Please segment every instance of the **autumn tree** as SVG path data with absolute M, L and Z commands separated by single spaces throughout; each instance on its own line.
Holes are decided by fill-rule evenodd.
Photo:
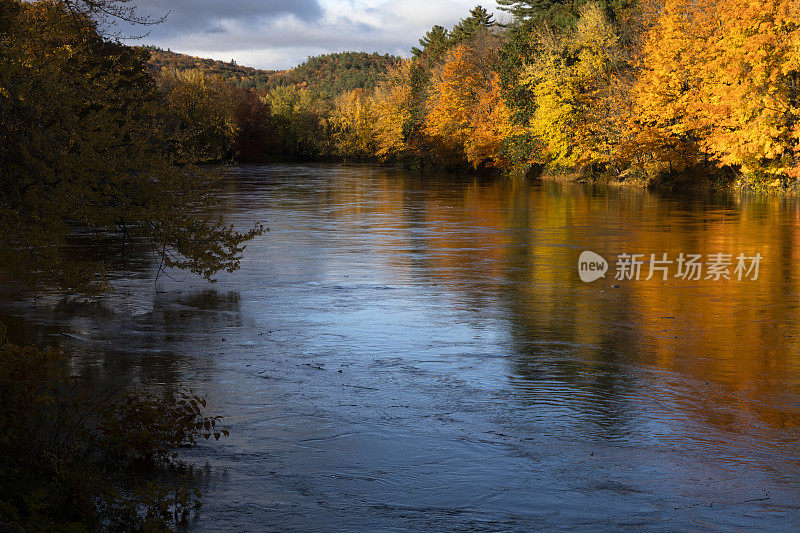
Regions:
M 581 8 L 570 42 L 570 53 L 574 60 L 572 74 L 582 93 L 579 99 L 581 117 L 576 129 L 576 144 L 580 153 L 579 160 L 580 164 L 591 168 L 594 173 L 612 170 L 617 173 L 621 170 L 618 159 L 620 146 L 626 139 L 632 103 L 628 96 L 629 85 L 623 75 L 628 66 L 617 29 L 610 20 L 604 7 L 598 3 L 588 3 Z
M 264 101 L 270 108 L 271 118 L 281 145 L 281 151 L 288 158 L 317 159 L 327 157 L 331 154 L 331 134 L 330 121 L 331 103 L 318 93 L 306 88 L 288 86 L 274 88 L 264 95 Z
M 493 16 L 481 6 L 476 6 L 469 15 L 449 30 L 439 26 L 433 27 L 420 41 L 420 46 L 412 49 L 413 59 L 399 62 L 396 68 L 392 69 L 381 84 L 377 87 L 373 97 L 376 116 L 377 155 L 383 159 L 424 160 L 431 154 L 429 142 L 425 132 L 426 117 L 432 88 L 432 76 L 441 66 L 447 53 L 459 44 L 469 42 L 489 29 L 494 25 Z
M 393 160 L 406 159 L 411 156 L 408 142 L 409 134 L 413 127 L 412 118 L 412 112 L 414 101 L 412 82 L 414 65 L 410 59 L 399 61 L 375 90 L 372 102 L 375 118 L 375 131 L 376 155 L 383 160 Z
M 700 45 L 693 48 L 701 52 L 695 59 L 694 77 L 700 80 L 694 107 L 697 121 L 704 132 L 703 149 L 715 159 L 719 165 L 738 168 L 746 175 L 758 179 L 774 181 L 776 185 L 788 179 L 800 180 L 800 47 L 800 3 L 796 0 L 766 0 L 756 3 L 739 0 L 718 0 L 713 7 L 713 15 L 705 19 L 709 26 Z
M 214 204 L 212 176 L 193 167 L 191 155 L 165 125 L 162 101 L 154 81 L 146 69 L 146 53 L 103 39 L 94 20 L 58 1 L 23 2 L 2 0 L 0 38 L 0 265 L 1 270 L 33 281 L 56 281 L 67 287 L 87 288 L 103 268 L 102 262 L 91 258 L 80 259 L 70 252 L 69 241 L 77 228 L 97 238 L 113 238 L 114 246 L 105 246 L 111 258 L 133 240 L 148 242 L 161 266 L 185 268 L 211 279 L 218 270 L 235 270 L 245 242 L 260 230 L 241 234 L 211 216 L 208 208 Z
M 242 234 L 209 213 L 216 204 L 213 176 L 192 165 L 197 151 L 185 145 L 185 135 L 193 136 L 191 124 L 176 135 L 158 88 L 146 67 L 147 52 L 109 40 L 106 25 L 116 20 L 144 23 L 125 3 L 111 0 L 0 0 L 0 272 L 30 283 L 58 283 L 63 288 L 89 293 L 102 287 L 103 262 L 94 257 L 79 258 L 79 249 L 98 250 L 103 260 L 124 259 L 131 243 L 148 244 L 159 266 L 185 268 L 212 280 L 217 271 L 236 271 L 245 242 L 261 232 L 260 226 Z M 69 359 L 61 350 L 13 346 L 0 323 L 0 513 L 3 530 L 60 531 L 161 531 L 184 525 L 199 502 L 191 486 L 161 479 L 175 480 L 177 447 L 196 443 L 197 437 L 218 438 L 228 432 L 217 429 L 219 418 L 203 416 L 204 399 L 187 391 L 150 396 L 138 382 L 136 390 L 110 395 L 89 388 L 69 375 Z M 131 475 L 134 465 L 142 465 L 141 475 Z M 72 246 L 79 237 L 86 246 Z
M 376 154 L 375 139 L 375 112 L 373 108 L 373 101 L 363 89 L 355 89 L 337 97 L 334 101 L 331 117 L 336 153 L 348 159 L 370 159 Z
M 181 145 L 194 151 L 196 159 L 202 161 L 218 161 L 223 159 L 230 153 L 232 144 L 237 132 L 237 126 L 235 121 L 236 103 L 236 90 L 234 86 L 211 74 L 198 70 L 187 70 L 183 71 L 162 71 L 157 78 L 158 88 L 164 99 L 168 130 L 172 135 L 181 136 Z
M 547 161 L 563 168 L 590 167 L 593 171 L 604 170 L 612 161 L 613 146 L 621 126 L 615 120 L 619 114 L 616 110 L 624 104 L 619 91 L 614 89 L 616 84 L 615 73 L 619 68 L 620 50 L 616 30 L 598 4 L 587 4 L 582 9 L 575 28 L 565 33 L 542 27 L 533 33 L 533 51 L 519 78 L 519 83 L 529 91 L 536 105 L 527 126 L 544 149 Z
M 643 71 L 636 89 L 641 131 L 640 144 L 666 162 L 670 170 L 686 168 L 710 158 L 721 167 L 737 169 L 746 177 L 777 184 L 800 177 L 798 161 L 798 114 L 800 55 L 800 4 L 795 0 L 770 0 L 754 4 L 739 0 L 707 0 L 703 2 L 667 0 L 645 49 Z
M 638 120 L 634 126 L 637 130 L 637 145 L 653 159 L 644 168 L 651 175 L 666 172 L 682 171 L 695 165 L 702 160 L 700 143 L 705 134 L 695 110 L 702 81 L 701 66 L 697 65 L 704 54 L 703 45 L 710 35 L 712 13 L 705 9 L 709 4 L 697 3 L 687 0 L 670 0 L 665 3 L 663 10 L 644 47 L 639 79 L 634 87 Z
M 510 114 L 501 95 L 499 77 L 494 69 L 499 45 L 498 38 L 490 33 L 484 32 L 472 40 L 457 46 L 446 55 L 443 63 L 432 78 L 424 130 L 441 166 L 456 166 L 464 159 L 471 167 L 506 167 L 507 163 L 502 154 L 502 140 L 511 134 Z

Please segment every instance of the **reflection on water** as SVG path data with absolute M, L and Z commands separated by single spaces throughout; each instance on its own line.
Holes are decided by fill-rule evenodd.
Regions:
M 7 285 L 1 317 L 18 340 L 63 344 L 75 353 L 75 371 L 93 379 L 163 385 L 185 381 L 210 395 L 213 407 L 224 414 L 233 434 L 224 442 L 191 450 L 190 456 L 217 469 L 198 527 L 261 529 L 463 528 L 498 530 L 563 527 L 680 529 L 785 528 L 800 522 L 800 298 L 800 203 L 782 200 L 743 200 L 722 195 L 684 197 L 582 185 L 517 183 L 411 175 L 401 171 L 360 167 L 236 167 L 224 182 L 222 214 L 243 228 L 262 220 L 271 232 L 249 245 L 239 274 L 222 276 L 214 287 L 190 278 L 180 283 L 161 277 L 156 285 L 146 259 L 134 260 L 135 269 L 115 272 L 115 292 L 99 301 L 65 300 L 57 294 L 26 296 Z M 620 253 L 741 253 L 764 256 L 757 281 L 615 281 L 613 276 L 583 284 L 577 274 L 577 257 L 587 249 L 611 259 Z

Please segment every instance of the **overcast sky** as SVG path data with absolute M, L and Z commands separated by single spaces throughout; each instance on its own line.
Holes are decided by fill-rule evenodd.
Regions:
M 239 64 L 268 69 L 283 69 L 297 65 L 311 55 L 350 50 L 407 55 L 411 46 L 433 25 L 438 24 L 449 27 L 468 14 L 469 10 L 479 3 L 499 17 L 494 0 L 482 2 L 477 0 L 194 0 L 133 0 L 140 8 L 140 13 L 160 16 L 169 11 L 166 22 L 151 28 L 151 33 L 139 42 L 198 56 L 226 60 L 235 59 Z

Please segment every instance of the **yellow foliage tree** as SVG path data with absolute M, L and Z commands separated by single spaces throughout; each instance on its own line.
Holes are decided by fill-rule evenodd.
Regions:
M 590 3 L 583 6 L 575 30 L 559 34 L 548 29 L 541 29 L 533 35 L 536 51 L 520 77 L 520 83 L 528 88 L 535 99 L 536 109 L 529 123 L 530 129 L 543 145 L 548 160 L 561 167 L 577 167 L 589 165 L 598 168 L 608 166 L 614 159 L 630 108 L 626 95 L 624 80 L 617 73 L 621 52 L 616 31 L 599 5 Z
M 237 130 L 235 119 L 236 100 L 234 87 L 217 76 L 194 69 L 183 71 L 162 71 L 157 78 L 158 86 L 165 99 L 170 125 L 175 132 L 182 136 L 185 146 L 193 148 L 198 159 L 220 160 L 227 156 Z
M 270 90 L 262 97 L 262 101 L 268 105 L 284 155 L 291 158 L 315 159 L 329 156 L 331 150 L 330 143 L 330 102 L 315 92 L 305 87 L 289 86 L 279 86 Z
M 798 162 L 800 73 L 800 0 L 766 0 L 756 3 L 740 0 L 668 0 L 645 48 L 643 71 L 636 89 L 638 111 L 643 138 L 653 143 L 645 146 L 669 161 L 671 169 L 696 163 L 702 151 L 716 160 L 718 165 L 739 168 L 747 175 L 771 179 L 800 178 L 800 166 Z
M 644 48 L 641 74 L 634 89 L 638 119 L 636 126 L 637 132 L 637 143 L 641 150 L 653 155 L 646 169 L 651 175 L 666 171 L 681 171 L 698 163 L 701 157 L 700 142 L 705 134 L 696 112 L 696 105 L 702 83 L 702 68 L 696 62 L 704 55 L 703 44 L 710 35 L 712 14 L 704 3 L 691 0 L 667 0 L 656 25 L 651 32 Z
M 406 140 L 405 129 L 411 120 L 412 98 L 411 74 L 413 60 L 407 59 L 401 61 L 387 73 L 386 77 L 376 88 L 371 105 L 375 118 L 375 131 L 376 155 L 383 160 L 395 159 L 401 157 L 407 153 L 408 147 Z
M 744 173 L 771 179 L 800 178 L 800 143 L 800 38 L 800 0 L 765 0 L 755 3 L 744 0 L 719 0 L 715 6 L 712 31 L 704 43 L 700 75 L 703 79 L 697 100 L 697 118 L 708 131 L 703 143 L 706 150 L 724 166 L 740 166 Z
M 361 159 L 374 157 L 376 150 L 375 144 L 376 132 L 374 101 L 366 93 L 364 89 L 359 88 L 339 95 L 334 101 L 331 117 L 334 140 L 337 152 L 345 157 Z

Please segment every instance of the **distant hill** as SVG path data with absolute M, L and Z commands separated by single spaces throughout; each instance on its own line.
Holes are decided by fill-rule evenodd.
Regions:
M 341 52 L 311 57 L 299 66 L 286 71 L 262 70 L 239 65 L 235 63 L 196 57 L 161 49 L 153 46 L 144 46 L 151 53 L 150 66 L 155 72 L 163 69 L 180 71 L 195 69 L 212 73 L 239 87 L 259 89 L 270 89 L 274 87 L 292 85 L 310 88 L 326 95 L 333 96 L 357 88 L 372 89 L 390 66 L 396 63 L 400 58 L 386 54 L 359 52 Z
M 276 74 L 275 78 L 279 85 L 295 85 L 306 86 L 324 93 L 332 94 L 339 94 L 357 88 L 373 89 L 378 81 L 388 68 L 396 63 L 401 58 L 387 54 L 359 52 L 341 52 L 311 57 L 299 66 L 285 72 Z
M 154 46 L 144 46 L 143 48 L 150 52 L 151 58 L 148 65 L 155 71 L 166 70 L 175 70 L 182 71 L 194 69 L 214 74 L 240 87 L 261 88 L 269 84 L 270 77 L 280 73 L 279 71 L 263 70 L 237 65 L 234 61 L 229 62 L 197 57 L 158 48 Z

